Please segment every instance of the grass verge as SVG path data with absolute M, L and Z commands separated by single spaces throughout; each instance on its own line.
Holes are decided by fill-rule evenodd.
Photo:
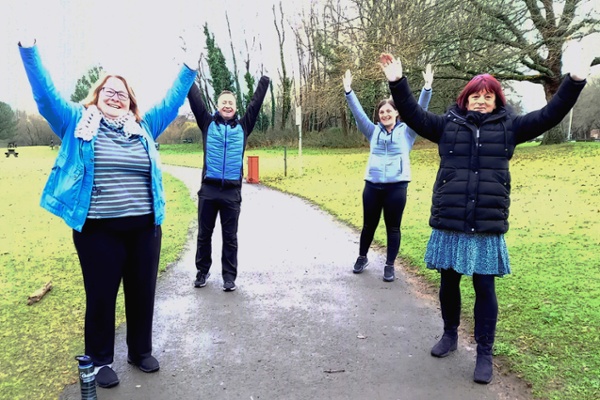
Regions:
M 39 207 L 40 194 L 57 153 L 46 147 L 24 147 L 19 149 L 19 158 L 8 158 L 0 160 L 0 205 L 0 213 L 0 398 L 13 400 L 28 399 L 56 398 L 65 385 L 77 382 L 77 364 L 73 357 L 83 351 L 83 320 L 85 308 L 85 298 L 81 273 L 76 252 L 72 243 L 72 232 L 63 221 Z M 164 182 L 167 200 L 167 216 L 163 229 L 163 241 L 160 270 L 162 271 L 179 257 L 181 250 L 187 239 L 190 224 L 195 218 L 196 208 L 189 196 L 189 190 L 179 181 L 167 175 Z M 53 288 L 40 302 L 27 306 L 27 297 L 48 281 L 52 282 Z M 123 298 L 120 292 L 117 309 L 117 326 L 124 321 Z

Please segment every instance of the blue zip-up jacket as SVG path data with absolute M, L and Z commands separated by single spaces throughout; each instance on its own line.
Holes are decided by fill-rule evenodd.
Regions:
M 223 187 L 241 187 L 243 174 L 243 159 L 248 136 L 251 134 L 257 119 L 270 82 L 268 77 L 264 76 L 260 78 L 256 89 L 243 117 L 236 117 L 226 122 L 217 111 L 212 116 L 206 108 L 199 89 L 195 84 L 191 86 L 188 96 L 191 109 L 203 136 L 203 144 L 204 156 L 202 174 L 202 183 Z
M 83 114 L 84 106 L 64 99 L 55 87 L 47 70 L 42 64 L 37 45 L 29 48 L 19 47 L 20 52 L 39 112 L 47 121 L 53 131 L 62 141 L 56 160 L 42 193 L 41 206 L 45 209 L 64 220 L 68 226 L 77 231 L 81 231 L 89 212 L 94 175 L 94 147 L 96 136 L 88 142 L 74 136 L 75 129 Z M 165 208 L 165 200 L 159 156 L 155 146 L 155 140 L 176 117 L 196 76 L 196 71 L 183 66 L 175 82 L 163 100 L 144 114 L 140 123 L 144 133 L 141 140 L 149 155 L 151 166 L 151 191 L 153 199 L 153 208 L 156 226 L 164 222 Z
M 410 161 L 409 154 L 416 138 L 416 133 L 403 122 L 398 122 L 389 134 L 381 123 L 374 124 L 365 113 L 354 92 L 354 90 L 345 94 L 350 109 L 353 114 L 359 129 L 370 143 L 370 153 L 364 179 L 373 183 L 393 183 L 411 180 Z M 431 97 L 432 90 L 423 88 L 419 98 L 419 104 L 423 109 L 427 110 Z

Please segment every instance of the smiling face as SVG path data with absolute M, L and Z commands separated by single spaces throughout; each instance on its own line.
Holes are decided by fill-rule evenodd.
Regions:
M 496 95 L 492 92 L 483 90 L 473 93 L 468 96 L 467 111 L 476 111 L 482 113 L 489 113 L 493 112 L 496 107 Z
M 399 115 L 398 111 L 388 102 L 387 102 L 381 106 L 378 111 L 378 118 L 380 123 L 389 131 L 394 127 L 398 119 Z
M 98 94 L 98 99 L 97 106 L 107 118 L 118 118 L 128 113 L 130 109 L 130 98 L 125 83 L 117 77 L 109 77 Z
M 227 93 L 223 93 L 219 96 L 217 105 L 219 114 L 223 119 L 228 120 L 233 119 L 235 115 L 237 110 L 236 105 L 236 100 L 234 95 L 230 93 L 226 92 Z

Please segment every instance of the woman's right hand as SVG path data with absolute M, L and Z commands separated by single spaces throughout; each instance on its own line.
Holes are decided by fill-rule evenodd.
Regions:
M 351 86 L 352 82 L 352 75 L 350 69 L 346 70 L 345 74 L 343 78 L 343 83 L 344 89 L 346 93 L 350 93 L 352 90 Z
M 393 82 L 397 81 L 401 79 L 403 75 L 402 66 L 400 60 L 396 60 L 391 54 L 387 53 L 382 53 L 380 56 L 380 60 L 379 64 L 389 82 Z

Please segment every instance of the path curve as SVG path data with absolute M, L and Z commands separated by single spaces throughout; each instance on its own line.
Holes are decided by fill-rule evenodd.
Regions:
M 126 363 L 125 326 L 117 330 L 114 368 L 121 379 L 120 385 L 111 389 L 98 389 L 98 399 L 140 399 L 165 400 L 186 399 L 307 400 L 311 399 L 496 400 L 529 398 L 526 391 L 512 380 L 497 375 L 491 385 L 479 385 L 472 382 L 475 353 L 473 343 L 462 337 L 458 350 L 445 359 L 432 358 L 428 353 L 441 331 L 441 320 L 435 302 L 424 298 L 398 266 L 396 282 L 382 282 L 384 255 L 376 250 L 369 254 L 371 265 L 359 276 L 350 272 L 358 250 L 358 233 L 305 201 L 263 186 L 244 183 L 242 210 L 239 227 L 239 269 L 236 292 L 226 293 L 221 290 L 220 261 L 220 230 L 216 230 L 213 239 L 213 266 L 207 287 L 196 289 L 191 285 L 194 278 L 195 230 L 191 236 L 180 260 L 168 268 L 159 280 L 156 304 L 154 335 L 154 352 L 161 364 L 160 372 L 146 375 Z M 200 169 L 165 166 L 165 171 L 186 183 L 195 201 L 200 179 Z M 70 385 L 60 399 L 80 399 L 78 385 Z

